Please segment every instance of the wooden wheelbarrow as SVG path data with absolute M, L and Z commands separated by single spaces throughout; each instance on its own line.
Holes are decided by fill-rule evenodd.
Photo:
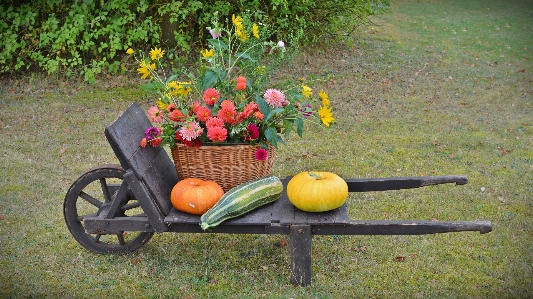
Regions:
M 87 171 L 74 181 L 67 193 L 64 202 L 64 219 L 74 239 L 87 249 L 97 253 L 125 253 L 137 250 L 150 240 L 154 232 L 256 234 L 275 234 L 290 235 L 291 283 L 303 286 L 311 284 L 312 274 L 311 257 L 312 235 L 412 235 L 467 231 L 491 232 L 492 228 L 490 221 L 450 222 L 409 220 L 387 221 L 363 220 L 349 220 L 346 204 L 336 210 L 320 213 L 308 213 L 295 208 L 289 201 L 285 192 L 278 200 L 237 218 L 231 219 L 208 231 L 201 230 L 199 217 L 177 211 L 170 204 L 170 191 L 179 180 L 174 165 L 163 148 L 151 147 L 141 148 L 138 143 L 144 135 L 145 129 L 152 125 L 138 103 L 133 103 L 116 121 L 105 129 L 105 134 L 121 165 L 100 165 Z M 410 177 L 359 179 L 346 179 L 350 192 L 380 191 L 406 189 L 447 183 L 466 184 L 468 179 L 463 176 L 436 176 L 430 177 Z M 288 182 L 287 178 L 282 180 L 285 187 Z

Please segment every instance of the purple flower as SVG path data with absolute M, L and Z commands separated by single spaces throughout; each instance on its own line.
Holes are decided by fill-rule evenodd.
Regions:
M 312 115 L 313 113 L 311 104 L 308 103 L 304 105 L 300 110 L 301 111 L 303 116 L 306 117 L 308 117 Z
M 155 127 L 149 127 L 145 132 L 145 136 L 148 141 L 155 139 L 160 136 L 161 132 L 161 130 Z

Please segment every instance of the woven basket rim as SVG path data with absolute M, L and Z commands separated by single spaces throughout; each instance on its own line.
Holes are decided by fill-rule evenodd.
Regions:
M 258 144 L 238 143 L 219 143 L 221 144 L 212 143 L 208 144 L 204 143 L 199 147 L 191 147 L 192 148 L 208 148 L 227 147 L 249 147 L 247 146 L 256 147 L 260 147 L 260 145 Z M 170 148 L 185 147 L 190 147 L 184 144 L 178 143 L 173 146 Z M 269 144 L 269 148 L 273 146 Z

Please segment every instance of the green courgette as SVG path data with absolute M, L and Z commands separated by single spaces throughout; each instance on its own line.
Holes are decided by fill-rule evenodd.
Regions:
M 228 219 L 240 216 L 263 205 L 267 204 L 276 200 L 280 197 L 283 191 L 283 185 L 280 179 L 274 175 L 269 175 L 252 180 L 237 186 L 225 193 L 222 197 L 214 206 L 201 216 L 201 229 L 206 230 L 218 225 Z

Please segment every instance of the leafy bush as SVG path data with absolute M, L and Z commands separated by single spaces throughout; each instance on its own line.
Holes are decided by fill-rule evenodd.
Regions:
M 252 17 L 276 28 L 273 36 L 295 46 L 306 41 L 315 41 L 326 32 L 335 32 L 346 26 L 353 26 L 365 21 L 367 16 L 376 12 L 379 7 L 388 5 L 388 1 L 372 0 L 253 0 L 233 0 L 229 1 L 211 0 L 204 1 L 192 0 L 179 1 L 173 0 L 115 0 L 111 1 L 97 0 L 56 0 L 28 1 L 13 0 L 0 5 L 0 73 L 19 73 L 23 71 L 39 71 L 66 76 L 81 75 L 89 82 L 95 81 L 95 74 L 123 72 L 127 70 L 127 58 L 123 54 L 128 47 L 138 48 L 142 46 L 163 45 L 171 58 L 187 59 L 186 53 L 200 46 L 207 32 L 203 29 L 209 25 L 213 13 L 217 12 L 221 18 L 231 19 L 231 15 L 246 12 Z

